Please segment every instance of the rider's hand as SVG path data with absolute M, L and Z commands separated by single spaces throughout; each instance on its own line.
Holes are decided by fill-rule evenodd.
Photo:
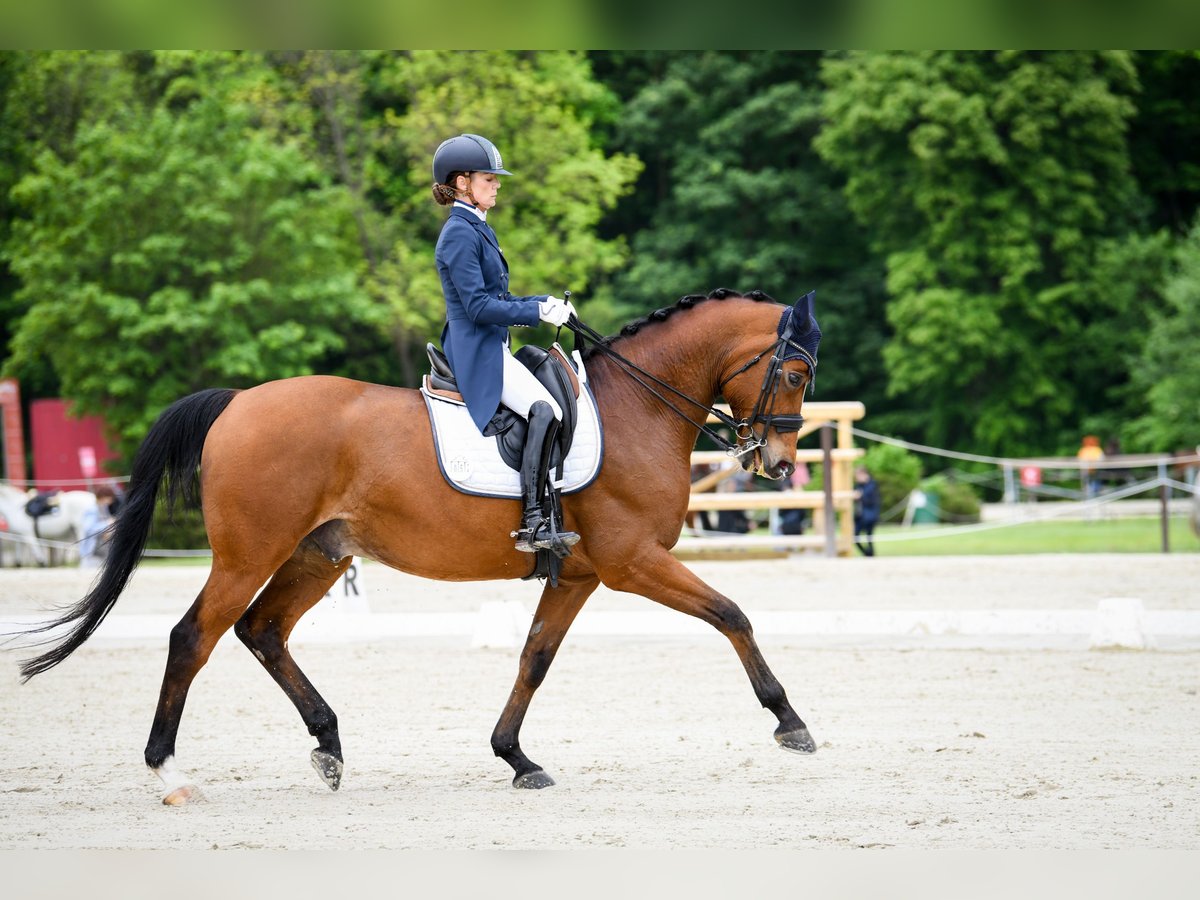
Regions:
M 560 328 L 574 312 L 573 306 L 557 297 L 550 296 L 545 300 L 539 302 L 539 320 Z

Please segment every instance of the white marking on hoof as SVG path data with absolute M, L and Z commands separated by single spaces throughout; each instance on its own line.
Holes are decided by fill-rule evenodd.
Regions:
M 180 787 L 165 793 L 162 799 L 162 804 L 170 806 L 181 806 L 204 799 L 196 786 L 189 786 Z
M 153 770 L 163 783 L 164 789 L 162 799 L 163 805 L 180 806 L 203 799 L 199 789 L 185 774 L 175 768 L 173 756 L 165 759 L 161 766 Z

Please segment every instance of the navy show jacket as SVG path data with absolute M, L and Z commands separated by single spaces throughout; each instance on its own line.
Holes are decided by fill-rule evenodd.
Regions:
M 508 293 L 508 266 L 492 228 L 469 210 L 456 206 L 451 209 L 436 244 L 435 259 L 446 302 L 446 323 L 441 336 L 441 342 L 473 421 L 481 432 L 499 407 L 503 374 L 503 354 L 508 327 L 516 325 L 534 326 L 539 323 L 539 305 L 548 295 L 515 297 Z

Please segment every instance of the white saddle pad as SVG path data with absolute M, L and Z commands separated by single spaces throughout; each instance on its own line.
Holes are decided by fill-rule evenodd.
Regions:
M 439 466 L 443 475 L 452 486 L 463 493 L 488 497 L 519 498 L 521 494 L 519 474 L 505 463 L 500 454 L 496 437 L 483 437 L 472 420 L 464 403 L 429 390 L 426 377 L 421 389 L 429 412 Z M 572 444 L 563 468 L 562 493 L 571 494 L 586 488 L 598 476 L 603 456 L 603 438 L 595 402 L 587 385 L 581 377 L 581 389 L 578 401 L 578 421 Z

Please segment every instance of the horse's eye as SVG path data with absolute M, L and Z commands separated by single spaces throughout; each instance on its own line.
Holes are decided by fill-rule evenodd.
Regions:
M 789 372 L 787 375 L 788 384 L 792 387 L 799 387 L 802 382 L 802 376 L 796 372 Z

